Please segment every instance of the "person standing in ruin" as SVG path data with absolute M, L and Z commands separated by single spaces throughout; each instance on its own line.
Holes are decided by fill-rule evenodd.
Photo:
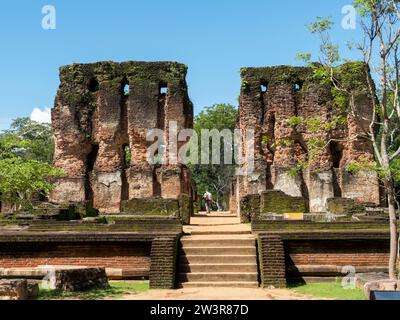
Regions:
M 213 202 L 212 198 L 212 194 L 207 190 L 204 195 L 203 198 L 205 201 L 206 210 L 207 214 L 210 214 L 212 209 L 212 202 Z

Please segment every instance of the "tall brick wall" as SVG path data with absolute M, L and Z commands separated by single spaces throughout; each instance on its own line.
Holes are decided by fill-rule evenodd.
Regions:
M 303 197 L 308 200 L 310 212 L 325 212 L 327 199 L 335 197 L 347 197 L 362 202 L 380 204 L 378 176 L 375 172 L 367 171 L 354 176 L 345 172 L 348 162 L 360 160 L 374 160 L 373 146 L 363 133 L 363 129 L 368 129 L 368 119 L 372 118 L 366 75 L 366 66 L 361 63 L 347 63 L 334 70 L 338 77 L 346 78 L 355 93 L 355 115 L 341 111 L 334 98 L 334 85 L 324 84 L 315 78 L 311 68 L 283 66 L 260 68 L 245 68 L 241 69 L 242 85 L 240 101 L 238 128 L 254 130 L 255 135 L 254 152 L 254 171 L 240 179 L 237 187 L 241 198 L 250 194 L 255 194 L 271 189 L 280 190 L 293 197 Z M 293 175 L 287 172 L 309 158 L 309 148 L 315 140 L 326 142 L 326 147 L 310 160 L 308 169 Z M 293 126 L 286 121 L 291 117 L 301 117 L 308 120 L 316 119 L 320 122 L 318 133 L 304 125 Z M 337 115 L 346 118 L 346 123 L 333 127 L 328 125 Z M 242 153 L 249 159 L 253 154 L 248 154 L 247 146 L 243 145 Z M 246 173 L 250 160 L 245 160 L 241 169 Z
M 175 62 L 127 62 L 123 63 L 99 62 L 92 64 L 77 64 L 65 66 L 60 69 L 60 85 L 52 113 L 52 121 L 55 138 L 55 166 L 62 169 L 66 175 L 58 180 L 55 190 L 51 193 L 50 200 L 56 203 L 80 202 L 88 201 L 103 214 L 121 213 L 121 202 L 128 199 L 157 197 L 170 198 L 177 198 L 179 194 L 190 194 L 190 179 L 184 166 L 168 161 L 169 151 L 181 146 L 186 142 L 171 143 L 168 134 L 172 122 L 178 131 L 193 127 L 193 106 L 189 99 L 185 77 L 187 72 L 186 66 Z M 160 166 L 148 162 L 147 149 L 154 143 L 147 141 L 147 135 L 151 129 L 163 129 L 165 153 L 158 156 L 166 163 Z

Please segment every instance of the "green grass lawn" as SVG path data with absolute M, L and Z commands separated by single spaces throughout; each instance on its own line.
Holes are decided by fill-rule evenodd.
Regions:
M 321 283 L 297 284 L 292 284 L 288 287 L 295 292 L 316 297 L 317 298 L 325 298 L 337 300 L 366 300 L 363 290 L 359 289 L 343 289 L 339 280 L 335 282 Z
M 55 290 L 48 290 L 40 288 L 38 300 L 92 300 L 113 299 L 117 299 L 124 295 L 131 294 L 137 294 L 149 290 L 149 281 L 110 281 L 110 289 L 93 290 L 84 292 L 75 292 L 71 293 L 54 291 Z

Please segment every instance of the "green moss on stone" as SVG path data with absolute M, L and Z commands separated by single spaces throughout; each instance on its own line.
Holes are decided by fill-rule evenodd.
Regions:
M 333 214 L 343 214 L 352 215 L 358 213 L 362 213 L 366 211 L 366 206 L 362 204 L 356 203 L 356 201 L 352 199 L 342 198 L 332 198 L 327 200 L 328 213 L 329 212 Z
M 178 200 L 174 199 L 150 198 L 146 198 L 142 199 L 133 199 L 126 201 L 122 202 L 122 212 L 125 214 L 139 215 L 150 216 L 170 216 L 179 217 L 180 212 L 179 209 L 179 204 Z
M 193 202 L 190 196 L 189 195 L 181 194 L 178 199 L 179 203 L 179 216 L 181 221 L 183 225 L 189 225 L 190 223 L 191 217 L 193 213 Z
M 241 208 L 240 213 L 241 211 L 241 222 L 244 223 L 249 223 L 251 222 L 253 218 L 258 216 L 260 212 L 260 196 L 258 195 L 249 195 L 241 199 L 240 204 Z
M 279 214 L 288 213 L 302 213 L 306 212 L 306 203 L 304 198 L 298 197 L 292 197 L 285 194 L 284 192 L 276 190 L 272 190 L 261 193 L 260 209 L 260 213 L 275 213 Z

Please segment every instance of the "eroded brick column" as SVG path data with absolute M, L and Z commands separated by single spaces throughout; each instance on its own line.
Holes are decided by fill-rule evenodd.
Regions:
M 55 141 L 54 165 L 63 170 L 64 177 L 57 179 L 55 188 L 50 195 L 50 201 L 57 203 L 82 202 L 86 200 L 86 192 L 87 158 L 91 150 L 91 145 L 89 137 L 91 136 L 91 127 L 87 121 L 91 118 L 93 107 L 93 97 L 89 90 L 89 79 L 78 83 L 70 80 L 70 71 L 68 67 L 63 67 L 60 74 L 61 85 L 55 102 L 55 106 L 52 110 L 52 119 Z
M 302 196 L 302 183 L 300 173 L 295 176 L 289 174 L 288 171 L 296 165 L 295 148 L 295 140 L 294 127 L 288 123 L 288 119 L 296 114 L 296 95 L 293 84 L 289 82 L 283 81 L 271 85 L 270 99 L 275 111 L 275 126 L 274 130 L 275 146 L 274 164 L 273 165 L 272 170 L 274 178 L 274 189 L 282 191 L 291 196 L 296 197 Z
M 329 143 L 330 137 L 329 122 L 333 120 L 332 108 L 330 101 L 332 98 L 330 86 L 324 86 L 320 84 L 310 83 L 306 83 L 302 91 L 302 100 L 297 113 L 306 120 L 311 120 L 315 119 L 316 123 L 320 123 L 317 131 L 311 126 L 302 125 L 297 130 L 305 147 L 310 146 L 312 141 L 322 141 L 322 146 L 317 149 L 315 148 L 314 154 L 309 153 L 309 167 L 305 169 L 303 173 L 308 192 L 309 208 L 310 212 L 322 212 L 326 211 L 327 203 L 327 199 L 335 197 L 334 186 L 334 181 L 335 177 L 333 167 L 332 156 Z
M 93 196 L 93 206 L 102 212 L 107 213 L 118 213 L 121 211 L 122 187 L 122 172 L 124 164 L 123 146 L 122 117 L 121 98 L 122 100 L 121 84 L 117 81 L 101 82 L 97 96 L 96 110 L 94 114 L 93 122 L 93 140 L 98 149 L 94 165 L 94 169 L 91 174 L 90 179 Z
M 137 198 L 152 197 L 154 193 L 153 190 L 153 165 L 149 164 L 147 160 L 147 150 L 151 143 L 146 141 L 146 136 L 149 129 L 158 129 L 158 105 L 159 83 L 150 81 L 145 79 L 139 79 L 134 81 L 130 81 L 130 94 L 128 102 L 128 132 L 130 144 L 130 148 L 132 153 L 132 164 L 127 174 L 129 186 L 129 198 Z

